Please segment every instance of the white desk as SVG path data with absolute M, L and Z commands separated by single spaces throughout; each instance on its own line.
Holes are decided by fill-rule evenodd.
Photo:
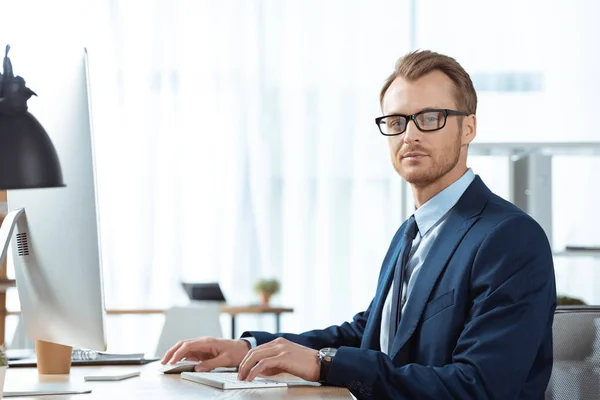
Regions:
M 6 377 L 5 389 L 9 390 L 11 386 L 25 383 L 46 382 L 69 382 L 93 389 L 91 393 L 65 396 L 22 397 L 14 399 L 72 399 L 84 400 L 101 399 L 105 400 L 132 399 L 165 399 L 169 398 L 186 399 L 252 399 L 260 398 L 271 399 L 352 399 L 351 395 L 347 389 L 334 387 L 302 387 L 235 390 L 222 390 L 184 380 L 177 375 L 165 375 L 158 372 L 159 363 L 155 362 L 142 366 L 112 366 L 90 367 L 71 367 L 71 375 L 39 376 L 35 368 L 9 368 Z M 120 381 L 110 382 L 84 382 L 83 376 L 104 373 L 116 370 L 120 371 L 141 370 L 141 376 Z

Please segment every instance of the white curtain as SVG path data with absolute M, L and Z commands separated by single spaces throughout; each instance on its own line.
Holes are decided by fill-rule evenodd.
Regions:
M 220 281 L 229 303 L 244 304 L 258 301 L 251 287 L 261 276 L 281 279 L 282 291 L 273 303 L 295 308 L 294 315 L 283 317 L 283 330 L 299 331 L 343 322 L 368 306 L 388 243 L 401 221 L 400 179 L 391 167 L 385 138 L 380 135 L 372 119 L 379 115 L 378 92 L 397 57 L 408 50 L 406 2 L 317 1 L 116 1 L 99 3 L 93 18 L 103 35 L 94 35 L 90 48 L 92 92 L 96 141 L 107 306 L 112 308 L 165 307 L 185 300 L 180 281 Z M 382 14 L 396 13 L 395 24 L 381 23 Z M 241 329 L 257 327 L 249 321 Z
M 58 46 L 69 41 L 89 47 L 107 307 L 112 308 L 161 308 L 186 301 L 180 281 L 219 281 L 230 303 L 243 304 L 257 301 L 251 286 L 260 277 L 276 277 L 282 281 L 282 291 L 273 303 L 296 308 L 294 314 L 283 317 L 283 330 L 299 331 L 341 322 L 368 306 L 387 245 L 402 219 L 400 179 L 391 167 L 386 143 L 372 120 L 379 115 L 378 92 L 396 59 L 412 47 L 408 36 L 415 35 L 414 45 L 454 55 L 471 74 L 493 80 L 505 73 L 541 77 L 541 90 L 525 92 L 480 91 L 479 142 L 600 140 L 597 129 L 584 118 L 568 119 L 566 115 L 594 115 L 595 94 L 600 81 L 595 74 L 600 57 L 596 49 L 598 2 L 577 0 L 565 8 L 542 1 L 483 4 L 475 1 L 343 0 L 176 0 L 0 1 L 3 18 L 0 27 L 0 44 L 10 42 L 15 50 L 28 44 Z M 571 160 L 557 160 L 555 238 L 564 244 L 566 232 L 574 231 L 597 243 L 597 190 L 592 184 L 598 158 L 575 169 Z M 585 260 L 579 270 L 558 263 L 559 289 L 597 303 L 597 260 Z M 150 333 L 130 317 L 123 317 L 124 324 L 114 325 L 109 347 L 129 352 Z M 500 195 L 507 195 L 505 159 L 471 158 L 471 165 Z M 572 190 L 560 190 L 576 178 L 587 189 L 573 199 Z M 274 328 L 250 318 L 240 321 L 239 329 Z M 575 287 L 585 281 L 585 293 Z M 540 118 L 545 129 L 535 129 Z
M 298 331 L 340 322 L 369 305 L 382 259 L 393 233 L 401 221 L 400 180 L 391 167 L 384 138 L 380 137 L 372 120 L 379 114 L 378 91 L 397 57 L 410 50 L 409 35 L 415 33 L 416 47 L 432 48 L 455 56 L 478 80 L 475 85 L 483 85 L 482 77 L 525 76 L 533 90 L 480 91 L 480 141 L 528 141 L 599 140 L 598 133 L 577 118 L 568 137 L 553 118 L 533 118 L 560 104 L 564 110 L 592 110 L 585 84 L 568 85 L 563 78 L 572 68 L 569 58 L 554 60 L 556 46 L 570 50 L 583 74 L 591 77 L 588 65 L 597 65 L 598 54 L 586 52 L 586 28 L 561 37 L 553 27 L 563 15 L 558 8 L 546 9 L 543 2 L 510 2 L 519 12 L 482 6 L 472 0 L 461 0 L 462 7 L 442 1 L 418 2 L 412 9 L 408 1 L 174 1 L 101 1 L 95 14 L 96 32 L 106 32 L 92 37 L 92 88 L 97 135 L 107 295 L 109 307 L 165 307 L 184 300 L 179 281 L 220 281 L 230 302 L 241 304 L 256 301 L 251 284 L 260 277 L 276 277 L 282 280 L 282 293 L 273 302 L 295 308 L 295 314 L 284 318 L 283 330 Z M 506 170 L 506 160 L 474 159 L 470 163 L 499 194 L 507 194 L 506 175 L 496 174 L 497 167 Z M 558 259 L 559 291 L 570 292 L 578 273 Z M 584 0 L 574 3 L 578 14 L 587 16 L 582 27 L 590 27 L 599 8 Z M 556 237 L 559 241 L 575 220 L 565 220 L 565 209 L 556 207 Z M 557 169 L 555 187 L 564 187 L 564 169 Z M 591 288 L 583 294 L 587 301 L 597 302 L 598 294 Z M 597 261 L 581 259 L 586 271 L 597 266 Z M 239 328 L 256 328 L 249 318 Z M 573 202 L 559 195 L 555 205 Z M 467 18 L 474 24 L 460 24 L 461 18 Z M 578 99 L 572 103 L 561 101 L 566 97 Z M 543 19 L 530 18 L 541 11 Z

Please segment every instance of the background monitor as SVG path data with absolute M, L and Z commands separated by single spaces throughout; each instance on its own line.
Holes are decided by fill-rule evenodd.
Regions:
M 39 96 L 29 101 L 30 110 L 45 127 L 58 153 L 66 187 L 56 188 L 13 190 L 8 192 L 8 211 L 24 207 L 26 217 L 20 220 L 13 235 L 10 254 L 14 266 L 23 322 L 27 336 L 32 339 L 97 350 L 106 350 L 105 317 L 95 179 L 93 143 L 89 106 L 87 52 L 82 48 L 71 52 L 58 47 L 54 60 L 21 67 L 28 84 Z
M 219 284 L 217 283 L 187 283 L 183 282 L 182 285 L 184 289 L 188 295 L 189 299 L 195 301 L 209 301 L 226 302 L 225 298 Z

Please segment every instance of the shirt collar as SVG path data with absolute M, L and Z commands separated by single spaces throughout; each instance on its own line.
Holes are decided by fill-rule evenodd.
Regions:
M 469 168 L 464 175 L 452 184 L 433 197 L 416 210 L 414 214 L 420 236 L 423 237 L 457 202 L 475 178 L 473 171 Z

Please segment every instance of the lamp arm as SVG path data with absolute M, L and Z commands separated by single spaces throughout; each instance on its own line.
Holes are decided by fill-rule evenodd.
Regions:
M 17 223 L 21 217 L 25 214 L 25 208 L 21 208 L 14 211 L 9 212 L 5 217 L 3 222 L 0 228 L 0 244 L 1 248 L 0 257 L 0 266 L 4 262 L 7 252 L 12 234 Z

